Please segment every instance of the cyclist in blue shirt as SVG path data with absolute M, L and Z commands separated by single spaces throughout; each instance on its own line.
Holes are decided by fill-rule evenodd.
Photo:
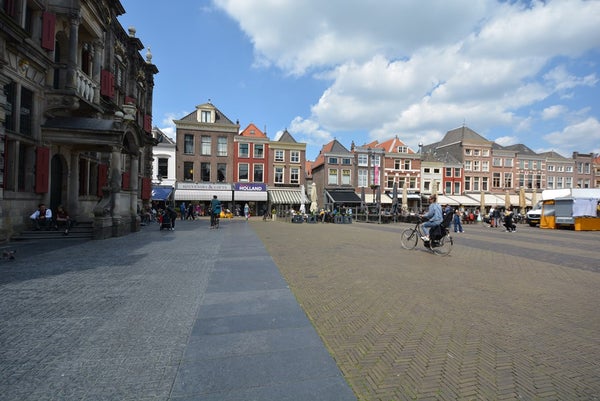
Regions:
M 221 211 L 221 204 L 219 200 L 217 199 L 217 195 L 213 195 L 213 199 L 211 201 L 211 227 L 209 228 L 215 228 L 217 225 L 217 219 L 219 218 Z
M 422 216 L 423 218 L 429 220 L 422 224 L 422 227 L 424 235 L 422 238 L 425 241 L 429 241 L 429 236 L 430 228 L 439 225 L 443 222 L 443 214 L 441 206 L 437 202 L 437 197 L 435 194 L 430 196 L 429 201 L 430 203 L 429 208 L 427 213 Z

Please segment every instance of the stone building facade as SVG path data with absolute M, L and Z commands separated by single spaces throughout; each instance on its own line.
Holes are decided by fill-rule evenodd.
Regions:
M 62 204 L 78 221 L 94 221 L 94 239 L 119 236 L 139 229 L 138 208 L 151 197 L 152 147 L 156 142 L 151 136 L 152 100 L 155 75 L 158 71 L 148 50 L 145 59 L 140 53 L 144 48 L 132 27 L 127 33 L 116 18 L 126 12 L 118 0 L 2 0 L 0 8 L 0 84 L 4 89 L 0 94 L 0 240 L 7 239 L 28 227 L 31 214 L 41 202 L 54 209 Z

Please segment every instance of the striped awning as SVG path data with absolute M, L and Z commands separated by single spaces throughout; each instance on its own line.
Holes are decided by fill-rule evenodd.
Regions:
M 300 189 L 269 189 L 268 192 L 270 201 L 273 204 L 300 205 L 302 201 L 302 195 Z M 307 203 L 309 198 L 305 196 Z

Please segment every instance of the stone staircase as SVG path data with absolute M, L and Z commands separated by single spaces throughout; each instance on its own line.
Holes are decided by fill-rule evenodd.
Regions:
M 87 239 L 91 240 L 93 237 L 93 221 L 87 222 L 77 222 L 69 231 L 68 235 L 64 235 L 64 229 L 52 230 L 42 230 L 38 231 L 32 230 L 26 230 L 11 238 L 11 242 L 24 241 L 58 240 L 66 241 L 69 240 L 80 240 Z

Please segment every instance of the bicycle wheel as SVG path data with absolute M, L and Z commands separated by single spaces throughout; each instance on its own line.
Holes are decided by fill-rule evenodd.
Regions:
M 404 249 L 414 249 L 416 246 L 418 242 L 419 238 L 419 236 L 416 230 L 412 229 L 405 229 L 401 234 L 401 244 Z
M 444 256 L 448 255 L 451 251 L 452 250 L 453 240 L 451 236 L 447 234 L 439 240 L 439 244 L 435 247 L 432 247 L 433 252 L 440 255 Z

